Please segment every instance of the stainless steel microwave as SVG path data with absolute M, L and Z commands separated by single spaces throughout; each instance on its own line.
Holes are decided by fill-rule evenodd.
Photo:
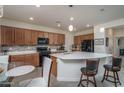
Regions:
M 49 39 L 47 38 L 38 38 L 38 42 L 37 40 L 38 45 L 45 45 L 49 44 Z

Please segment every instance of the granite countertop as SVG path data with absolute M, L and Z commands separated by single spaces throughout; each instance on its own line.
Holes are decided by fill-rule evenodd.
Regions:
M 112 54 L 98 53 L 85 52 L 81 52 L 78 51 L 74 52 L 66 53 L 68 52 L 64 53 L 59 53 L 51 54 L 51 56 L 61 59 L 65 60 L 69 60 L 70 58 L 70 60 L 75 59 L 86 59 L 99 58 L 109 57 L 113 55 Z
M 24 51 L 17 51 L 7 52 L 6 54 L 2 53 L 1 52 L 0 56 L 7 55 L 19 55 L 28 54 L 39 53 L 35 50 L 28 50 Z

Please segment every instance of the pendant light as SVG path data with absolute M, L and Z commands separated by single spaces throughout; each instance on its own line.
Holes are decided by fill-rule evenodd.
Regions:
M 3 7 L 4 6 L 0 5 L 0 18 L 4 17 L 3 16 Z
M 69 30 L 70 32 L 73 31 L 73 25 L 69 25 Z

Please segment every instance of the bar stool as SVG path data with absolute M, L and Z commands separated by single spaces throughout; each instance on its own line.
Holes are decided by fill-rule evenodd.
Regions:
M 110 82 L 115 83 L 115 87 L 117 87 L 117 83 L 119 83 L 121 86 L 121 82 L 120 82 L 118 73 L 121 69 L 122 58 L 121 60 L 121 58 L 117 58 L 113 57 L 112 61 L 112 65 L 107 64 L 105 65 L 104 66 L 105 69 L 103 78 L 101 82 L 104 82 L 102 81 L 106 80 Z M 109 77 L 114 78 L 114 81 L 113 81 L 107 78 Z M 110 70 L 113 74 L 113 76 L 109 75 Z
M 97 87 L 95 76 L 97 74 L 98 70 L 99 63 L 100 59 L 93 59 L 91 60 L 86 60 L 86 67 L 82 67 L 81 70 L 81 75 L 80 80 L 78 86 L 79 88 L 80 85 L 84 87 L 85 87 L 83 83 L 85 80 L 87 83 L 87 88 L 90 82 L 91 83 L 96 87 Z M 82 79 L 83 75 L 87 77 L 86 79 Z M 90 80 L 89 77 L 93 77 L 93 81 Z

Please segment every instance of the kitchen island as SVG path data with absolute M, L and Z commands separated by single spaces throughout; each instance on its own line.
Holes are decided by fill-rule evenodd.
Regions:
M 87 66 L 86 65 L 86 59 L 100 58 L 100 59 L 104 58 L 105 59 L 108 57 L 112 58 L 110 57 L 113 55 L 109 54 L 95 53 L 85 52 L 81 52 L 77 51 L 79 52 L 75 51 L 77 52 L 65 53 L 61 53 L 51 54 L 51 57 L 53 61 L 52 74 L 56 77 L 58 81 L 79 81 L 81 72 L 80 73 L 80 68 L 83 67 Z

